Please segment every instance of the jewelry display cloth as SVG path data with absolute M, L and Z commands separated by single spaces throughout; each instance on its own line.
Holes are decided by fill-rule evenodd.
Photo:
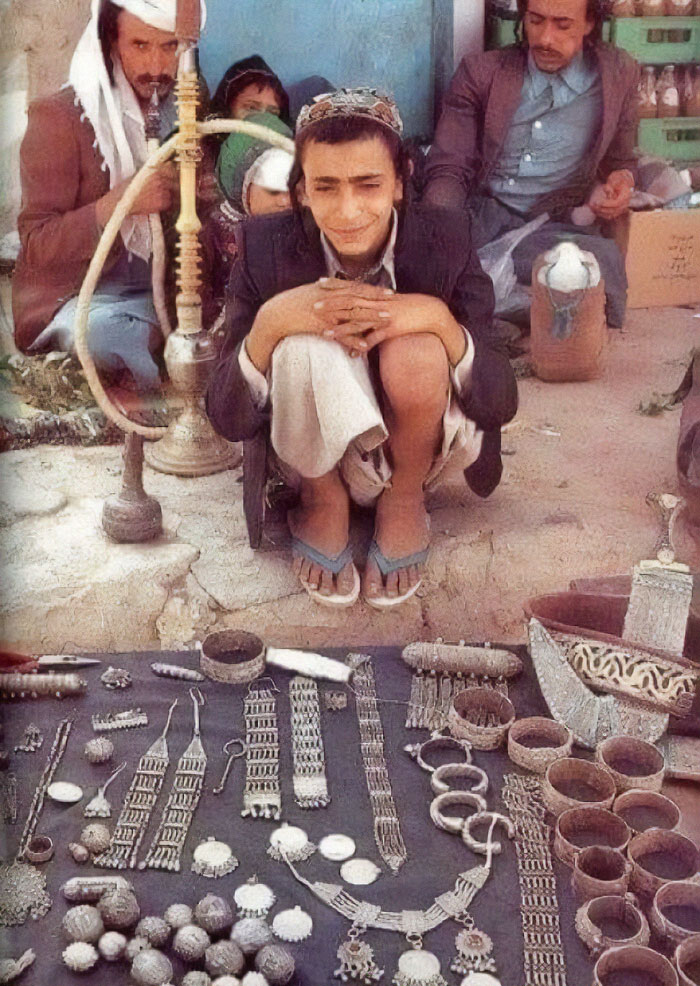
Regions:
M 335 952 L 349 930 L 349 922 L 315 898 L 285 867 L 267 855 L 269 835 L 282 822 L 241 817 L 246 758 L 235 760 L 223 794 L 214 795 L 211 789 L 219 784 L 228 757 L 221 750 L 227 739 L 244 736 L 243 703 L 248 688 L 205 681 L 200 686 L 206 702 L 200 707 L 201 737 L 208 760 L 203 792 L 183 850 L 180 873 L 155 870 L 110 870 L 75 864 L 66 849 L 89 821 L 82 812 L 98 788 L 121 761 L 129 762 L 107 791 L 113 816 L 102 820 L 112 831 L 139 759 L 163 730 L 170 703 L 178 699 L 167 738 L 170 764 L 137 859 L 143 860 L 156 832 L 179 759 L 192 738 L 193 708 L 188 682 L 154 677 L 148 665 L 160 661 L 198 668 L 196 653 L 96 654 L 104 663 L 78 672 L 90 683 L 86 695 L 77 699 L 23 701 L 3 704 L 4 748 L 11 752 L 30 723 L 36 723 L 45 736 L 42 748 L 33 754 L 12 753 L 10 767 L 18 776 L 18 821 L 1 831 L 0 855 L 12 859 L 57 726 L 63 717 L 74 716 L 74 726 L 55 780 L 75 782 L 85 790 L 81 802 L 67 807 L 46 799 L 35 834 L 52 838 L 56 855 L 41 867 L 54 905 L 43 919 L 0 931 L 0 954 L 17 956 L 31 946 L 37 953 L 33 982 L 114 986 L 130 983 L 128 963 L 99 961 L 93 969 L 78 976 L 62 966 L 61 953 L 68 943 L 60 924 L 69 904 L 59 890 L 71 876 L 123 876 L 133 884 L 144 915 L 161 915 L 172 902 L 194 905 L 207 894 L 220 895 L 233 904 L 233 891 L 253 875 L 273 889 L 277 900 L 267 917 L 269 923 L 279 911 L 299 905 L 314 918 L 313 935 L 303 943 L 287 945 L 295 957 L 297 986 L 332 986 L 339 963 Z M 437 829 L 429 820 L 430 778 L 402 748 L 428 738 L 428 731 L 404 729 L 412 672 L 400 659 L 400 648 L 349 648 L 372 656 L 389 773 L 408 859 L 394 877 L 383 863 L 374 842 L 372 819 L 352 693 L 345 711 L 327 711 L 322 693 L 340 689 L 337 683 L 318 681 L 330 806 L 306 811 L 294 802 L 288 673 L 274 669 L 279 729 L 282 820 L 303 828 L 314 845 L 329 833 L 344 833 L 356 840 L 356 856 L 372 859 L 383 871 L 373 886 L 345 887 L 353 896 L 392 911 L 424 909 L 454 885 L 458 873 L 485 862 L 465 847 L 460 837 Z M 523 945 L 516 854 L 501 825 L 494 832 L 504 851 L 494 858 L 492 875 L 469 909 L 476 926 L 492 938 L 499 979 L 503 986 L 523 986 Z M 592 965 L 574 930 L 575 905 L 569 883 L 571 872 L 555 859 L 562 934 L 569 986 L 590 982 Z M 90 718 L 95 712 L 117 711 L 137 706 L 148 714 L 148 726 L 104 733 L 115 745 L 112 761 L 97 766 L 83 756 L 84 743 L 95 737 Z M 241 863 L 235 871 L 217 880 L 190 872 L 195 846 L 210 836 L 229 844 Z M 524 658 L 525 672 L 508 690 L 519 717 L 548 713 L 523 648 L 515 648 Z M 409 946 L 398 933 L 369 930 L 365 936 L 389 986 L 400 954 Z M 473 762 L 488 772 L 488 808 L 505 811 L 500 795 L 503 773 L 518 771 L 502 751 L 473 753 Z M 424 947 L 439 957 L 446 981 L 458 985 L 463 977 L 449 970 L 459 925 L 450 919 L 425 936 Z M 296 867 L 309 880 L 342 885 L 340 866 L 316 854 Z M 108 692 L 98 679 L 109 664 L 130 670 L 133 687 Z M 178 983 L 192 966 L 186 966 L 166 947 Z M 436 751 L 433 763 L 456 759 L 452 750 Z M 322 652 L 343 661 L 349 651 L 334 648 Z

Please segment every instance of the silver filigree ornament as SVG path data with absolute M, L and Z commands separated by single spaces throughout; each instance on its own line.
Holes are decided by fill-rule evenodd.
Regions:
M 374 952 L 370 945 L 360 938 L 365 929 L 354 924 L 348 932 L 347 938 L 342 942 L 337 951 L 337 957 L 340 961 L 340 965 L 334 972 L 334 976 L 344 982 L 353 981 L 368 984 L 378 981 L 384 975 L 384 970 L 379 967 L 374 960 Z
M 441 973 L 440 962 L 435 955 L 419 946 L 402 954 L 399 958 L 397 972 L 392 980 L 392 986 L 449 986 Z
M 7 984 L 13 981 L 17 978 L 28 968 L 32 965 L 35 960 L 35 952 L 31 949 L 27 949 L 17 960 L 6 958 L 0 960 L 0 984 Z
M 29 916 L 36 920 L 44 916 L 51 906 L 52 900 L 46 892 L 46 878 L 38 868 L 28 863 L 15 860 L 8 864 L 0 864 L 0 926 L 9 927 L 24 924 Z
M 96 793 L 84 809 L 84 817 L 88 818 L 97 817 L 106 818 L 111 816 L 111 806 L 105 795 L 105 791 L 112 782 L 127 765 L 127 761 L 123 761 L 121 765 L 116 768 L 103 784 L 98 789 Z
M 107 689 L 111 690 L 126 689 L 132 685 L 132 678 L 131 673 L 127 670 L 110 666 L 100 677 L 101 682 Z
M 14 748 L 14 752 L 20 752 L 33 753 L 40 749 L 43 743 L 44 739 L 42 732 L 34 723 L 30 723 L 25 729 L 23 734 L 19 742 Z
M 493 943 L 489 936 L 474 926 L 472 921 L 472 926 L 468 926 L 458 933 L 455 942 L 457 954 L 450 966 L 451 971 L 464 975 L 468 973 L 488 973 L 497 971 L 492 953 Z M 490 977 L 493 982 L 498 982 L 494 978 Z
M 254 876 L 236 889 L 233 895 L 239 917 L 247 917 L 264 918 L 275 903 L 276 898 L 274 893 L 268 886 L 257 881 L 258 877 Z
M 311 935 L 313 928 L 313 921 L 310 915 L 298 906 L 279 912 L 272 921 L 272 929 L 274 934 L 283 941 L 292 942 L 299 942 L 305 940 Z
M 125 710 L 114 712 L 96 713 L 92 715 L 91 720 L 93 730 L 98 733 L 102 732 L 133 728 L 143 727 L 148 725 L 148 715 L 139 708 L 131 708 Z
M 191 871 L 208 878 L 220 878 L 234 871 L 239 866 L 239 860 L 233 853 L 230 846 L 226 843 L 210 837 L 195 848 L 191 867 Z
M 299 827 L 284 823 L 271 833 L 267 853 L 270 857 L 280 862 L 286 859 L 292 862 L 299 862 L 310 858 L 316 850 L 316 846 L 310 842 L 305 831 Z

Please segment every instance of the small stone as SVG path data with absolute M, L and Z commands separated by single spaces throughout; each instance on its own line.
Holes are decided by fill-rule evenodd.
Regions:
M 259 918 L 245 918 L 240 920 L 233 926 L 230 937 L 241 949 L 245 956 L 254 955 L 259 949 L 273 941 L 272 931 L 265 921 Z
M 173 968 L 169 959 L 161 952 L 155 949 L 149 948 L 138 953 L 133 960 L 130 973 L 133 980 L 140 986 L 163 986 L 171 980 L 173 972 Z
M 164 918 L 171 928 L 176 930 L 193 922 L 193 913 L 191 907 L 185 904 L 176 903 L 169 906 L 165 911 Z
M 111 962 L 119 960 L 124 954 L 127 943 L 126 937 L 121 933 L 114 931 L 108 931 L 101 936 L 97 945 L 98 951 L 102 958 Z
M 176 932 L 172 945 L 173 951 L 185 962 L 194 963 L 202 958 L 211 943 L 210 937 L 205 930 L 195 925 L 185 925 Z
M 108 829 L 103 823 L 90 823 L 82 829 L 80 836 L 79 841 L 91 854 L 96 855 L 107 849 L 110 843 L 111 837 Z
M 233 913 L 231 907 L 226 900 L 219 896 L 209 894 L 197 903 L 194 912 L 194 922 L 211 934 L 221 933 L 230 928 L 233 921 Z
M 240 974 L 245 968 L 245 958 L 239 946 L 234 941 L 221 940 L 209 946 L 205 953 L 205 967 L 210 976 L 233 975 Z
M 80 843 L 70 843 L 68 846 L 68 850 L 75 863 L 82 865 L 90 860 L 90 852 Z
M 140 920 L 135 929 L 135 935 L 146 938 L 154 948 L 161 948 L 166 945 L 170 937 L 172 930 L 166 920 L 157 916 L 145 916 Z
M 141 936 L 136 936 L 129 940 L 125 949 L 125 958 L 130 961 L 133 961 L 137 954 L 151 947 L 150 942 L 145 938 Z

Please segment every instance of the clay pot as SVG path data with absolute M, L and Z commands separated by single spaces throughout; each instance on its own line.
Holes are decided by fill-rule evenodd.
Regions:
M 683 941 L 676 949 L 674 959 L 681 986 L 700 986 L 700 933 Z
M 589 846 L 604 846 L 623 851 L 631 838 L 631 832 L 623 820 L 608 810 L 595 807 L 583 807 L 570 809 L 560 815 L 555 826 L 554 851 L 558 858 L 568 866 L 573 867 L 576 854 Z
M 518 720 L 511 726 L 508 736 L 508 755 L 512 762 L 525 769 L 540 774 L 544 774 L 549 765 L 556 760 L 570 755 L 573 741 L 572 733 L 566 726 L 546 717 L 535 716 Z
M 580 907 L 576 913 L 575 924 L 577 933 L 593 955 L 597 956 L 607 949 L 624 945 L 637 945 L 646 946 L 650 938 L 650 929 L 646 918 L 637 905 L 636 900 L 630 893 L 623 896 L 603 896 L 587 902 Z
M 613 812 L 623 818 L 630 828 L 636 834 L 646 831 L 651 828 L 658 828 L 666 830 L 675 830 L 680 822 L 680 812 L 676 804 L 669 798 L 657 792 L 635 789 L 631 789 L 618 796 L 613 804 Z
M 611 807 L 615 794 L 615 783 L 609 772 L 603 767 L 589 761 L 571 757 L 555 760 L 546 770 L 543 788 L 543 799 L 546 807 L 555 817 L 570 808 L 587 806 L 607 809 Z
M 493 750 L 502 745 L 511 726 L 515 720 L 515 710 L 510 700 L 499 692 L 490 688 L 475 687 L 466 689 L 454 696 L 448 715 L 448 726 L 453 736 L 468 740 L 474 748 L 481 750 Z M 487 721 L 489 725 L 480 725 L 481 721 Z
M 691 840 L 676 832 L 657 829 L 651 829 L 634 837 L 630 842 L 628 854 L 633 865 L 630 886 L 633 891 L 652 898 L 661 887 L 668 882 L 691 879 L 700 869 L 700 851 Z
M 692 936 L 700 934 L 700 885 L 690 881 L 668 882 L 656 892 L 650 913 L 651 926 L 661 939 L 673 945 L 679 944 Z
M 624 895 L 628 888 L 632 865 L 620 850 L 604 846 L 591 846 L 576 853 L 574 859 L 574 868 L 572 876 L 572 888 L 578 900 L 584 902 L 599 897 L 614 895 Z
M 642 986 L 678 986 L 678 977 L 671 963 L 663 956 L 647 947 L 634 945 L 617 947 L 606 950 L 597 961 L 594 970 L 593 986 Z
M 600 743 L 596 750 L 596 760 L 608 769 L 614 780 L 619 793 L 635 788 L 658 792 L 661 788 L 665 770 L 664 757 L 657 748 L 650 743 L 630 736 L 612 736 Z

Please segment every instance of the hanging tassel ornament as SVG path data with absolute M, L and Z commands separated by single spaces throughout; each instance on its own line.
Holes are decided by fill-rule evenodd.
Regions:
M 422 940 L 420 935 L 408 935 L 407 939 L 412 946 L 411 950 L 403 953 L 399 958 L 397 971 L 392 980 L 392 986 L 448 986 L 447 982 L 441 974 L 440 962 L 434 954 L 422 948 Z
M 467 915 L 464 921 L 465 927 L 458 933 L 455 943 L 457 954 L 450 967 L 451 971 L 467 976 L 460 986 L 500 986 L 499 980 L 490 974 L 497 971 L 492 952 L 493 944 L 489 936 L 475 927 L 473 920 Z
M 355 922 L 350 929 L 346 940 L 342 942 L 337 951 L 337 956 L 341 964 L 334 972 L 334 976 L 344 982 L 353 981 L 368 984 L 378 981 L 384 975 L 384 970 L 379 968 L 375 962 L 373 950 L 366 942 L 359 940 L 366 929 Z

